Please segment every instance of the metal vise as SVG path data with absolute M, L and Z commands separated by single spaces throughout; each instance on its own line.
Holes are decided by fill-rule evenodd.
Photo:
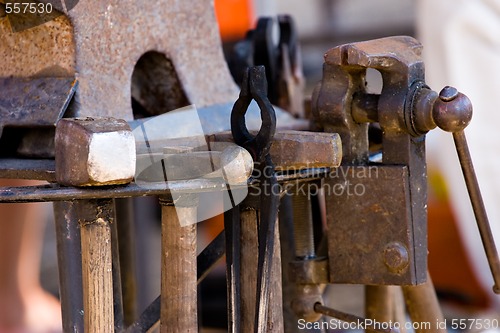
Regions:
M 324 184 L 327 207 L 329 279 L 330 283 L 348 283 L 372 285 L 416 285 L 426 281 L 427 261 L 427 185 L 425 154 L 425 133 L 437 125 L 448 131 L 458 131 L 467 125 L 472 115 L 471 104 L 467 97 L 450 87 L 444 89 L 439 96 L 424 84 L 424 66 L 421 56 L 422 46 L 412 37 L 392 37 L 370 41 L 343 45 L 326 52 L 323 79 L 313 94 L 313 113 L 316 121 L 325 131 L 339 133 L 343 143 L 343 161 L 341 167 L 331 172 Z M 368 123 L 378 122 L 382 131 L 382 162 L 376 163 L 369 161 Z M 365 78 L 368 67 L 377 70 L 382 74 L 383 84 L 381 94 L 368 94 L 365 89 Z

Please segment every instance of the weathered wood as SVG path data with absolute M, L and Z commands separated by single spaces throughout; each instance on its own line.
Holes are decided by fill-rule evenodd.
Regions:
M 258 242 L 257 221 L 257 211 L 252 209 L 250 210 L 245 210 L 241 212 L 241 287 L 241 333 L 249 333 L 254 332 L 255 315 L 257 270 L 258 256 L 257 246 Z
M 198 332 L 197 307 L 197 282 L 196 223 L 196 217 L 197 211 L 196 207 L 175 207 L 162 201 L 162 230 L 161 307 L 160 329 L 161 333 L 176 333 L 180 332 L 191 333 Z M 186 226 L 182 227 L 181 222 Z
M 284 332 L 283 313 L 282 288 L 282 276 L 281 255 L 281 251 L 279 231 L 279 227 L 276 225 L 274 237 L 274 243 L 273 258 L 271 278 L 270 291 L 270 296 L 268 312 L 268 319 L 267 332 L 277 333 Z M 275 222 L 279 224 L 279 221 Z
M 84 314 L 84 332 L 89 333 L 108 333 L 114 331 L 113 294 L 111 235 L 110 224 L 114 222 L 113 211 L 113 199 L 102 199 L 98 200 L 90 200 L 83 202 L 81 213 L 85 214 L 78 219 L 81 227 L 81 237 L 83 286 Z

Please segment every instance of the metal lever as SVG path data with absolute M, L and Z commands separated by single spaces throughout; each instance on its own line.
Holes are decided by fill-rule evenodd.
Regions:
M 457 132 L 453 132 L 453 137 L 460 163 L 471 202 L 480 234 L 492 274 L 494 281 L 493 291 L 497 294 L 500 294 L 500 260 L 492 233 L 482 197 L 472 162 L 465 134 L 463 130 Z
M 443 130 L 448 132 L 452 132 L 455 145 L 468 191 L 470 199 L 482 241 L 493 277 L 494 281 L 493 291 L 497 294 L 500 294 L 500 260 L 490 226 L 471 158 L 468 147 L 464 131 L 465 128 L 469 123 L 472 117 L 472 106 L 470 101 L 466 96 L 459 92 L 453 87 L 448 86 L 442 89 L 431 108 L 427 108 L 421 113 L 424 117 L 412 119 L 412 125 L 420 130 L 430 129 L 436 125 Z M 423 100 L 428 93 L 423 92 L 421 100 Z M 422 104 L 416 102 L 417 107 Z

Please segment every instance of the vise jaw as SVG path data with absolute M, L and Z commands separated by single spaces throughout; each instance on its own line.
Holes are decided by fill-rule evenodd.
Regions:
M 319 126 L 327 132 L 339 133 L 343 143 L 343 160 L 341 166 L 330 174 L 324 184 L 327 208 L 329 272 L 330 283 L 347 283 L 373 285 L 414 285 L 426 282 L 427 262 L 427 200 L 425 150 L 425 135 L 411 132 L 411 113 L 415 111 L 414 102 L 419 92 L 426 87 L 424 81 L 424 66 L 421 56 L 421 45 L 412 37 L 391 37 L 371 41 L 348 44 L 336 47 L 326 53 L 322 80 L 313 94 L 313 113 Z M 383 132 L 381 164 L 369 162 L 368 122 L 378 122 Z M 365 77 L 368 67 L 381 72 L 384 87 L 379 95 L 368 94 L 365 89 Z

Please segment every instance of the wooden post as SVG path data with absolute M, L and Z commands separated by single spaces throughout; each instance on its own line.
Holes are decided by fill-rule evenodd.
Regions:
M 254 209 L 247 209 L 242 211 L 240 216 L 241 220 L 241 268 L 241 333 L 254 333 L 256 294 L 257 269 L 258 257 L 257 252 L 258 237 L 257 226 L 258 228 L 257 217 L 257 211 Z
M 114 222 L 113 199 L 100 199 L 98 200 L 85 200 L 80 207 L 80 213 L 79 221 L 81 229 L 81 239 L 82 261 L 84 314 L 84 331 L 87 333 L 108 333 L 114 331 L 113 294 L 112 263 L 111 234 L 110 224 Z
M 176 333 L 180 332 L 191 333 L 198 332 L 197 305 L 197 267 L 196 226 L 197 210 L 196 206 L 184 207 L 176 207 L 167 200 L 160 200 L 162 207 L 162 230 L 161 307 L 160 329 L 161 333 Z

